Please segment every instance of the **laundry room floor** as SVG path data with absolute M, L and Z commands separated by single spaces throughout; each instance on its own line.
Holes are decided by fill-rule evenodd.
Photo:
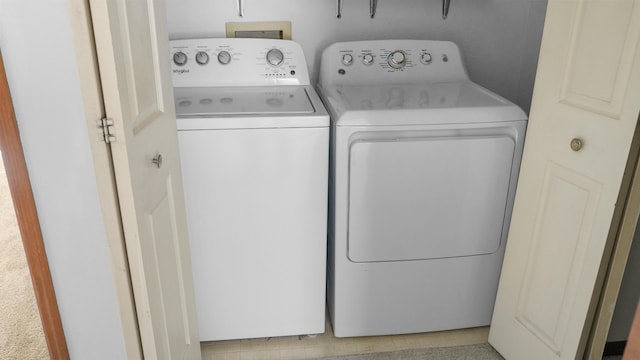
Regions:
M 336 338 L 333 334 L 330 322 L 327 320 L 325 333 L 315 336 L 297 336 L 255 339 L 208 342 L 201 343 L 202 355 L 202 360 L 273 360 L 313 359 L 321 357 L 395 351 L 400 350 L 455 346 L 486 343 L 488 338 L 489 327 L 484 327 L 418 334 L 349 338 Z

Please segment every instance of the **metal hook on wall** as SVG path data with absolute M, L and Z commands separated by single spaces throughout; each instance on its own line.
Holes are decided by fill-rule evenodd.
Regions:
M 443 0 L 442 5 L 443 3 L 442 12 L 442 17 L 443 19 L 447 19 L 449 11 L 450 5 L 451 0 Z
M 243 17 L 244 15 L 244 4 L 243 0 L 237 0 L 238 14 L 239 17 Z
M 377 0 L 369 0 L 370 2 L 370 17 L 374 19 L 377 9 Z M 337 18 L 340 19 L 342 15 L 343 4 L 343 0 L 337 0 Z M 238 0 L 241 1 L 243 0 Z

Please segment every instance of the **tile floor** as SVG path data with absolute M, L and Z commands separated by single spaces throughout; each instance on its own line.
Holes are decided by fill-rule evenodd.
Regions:
M 320 357 L 392 351 L 407 349 L 416 349 L 477 344 L 487 342 L 489 328 L 485 327 L 418 334 L 352 338 L 337 338 L 333 336 L 331 324 L 327 321 L 325 333 L 317 336 L 298 336 L 244 340 L 238 340 L 207 342 L 201 344 L 203 360 L 278 360 L 311 359 Z

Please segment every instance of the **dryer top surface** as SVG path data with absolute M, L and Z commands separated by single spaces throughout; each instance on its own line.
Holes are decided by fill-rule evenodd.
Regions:
M 516 105 L 496 94 L 470 81 L 457 81 L 453 82 L 412 84 L 355 86 L 343 85 L 320 89 L 329 110 L 337 125 L 398 125 L 421 124 L 440 124 L 456 122 L 488 122 L 526 120 L 526 114 Z

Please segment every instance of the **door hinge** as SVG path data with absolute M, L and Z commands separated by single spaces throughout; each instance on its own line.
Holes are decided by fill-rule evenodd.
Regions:
M 102 139 L 105 143 L 109 144 L 116 141 L 116 137 L 112 134 L 113 120 L 108 118 L 104 118 L 97 120 L 98 127 L 102 129 Z

